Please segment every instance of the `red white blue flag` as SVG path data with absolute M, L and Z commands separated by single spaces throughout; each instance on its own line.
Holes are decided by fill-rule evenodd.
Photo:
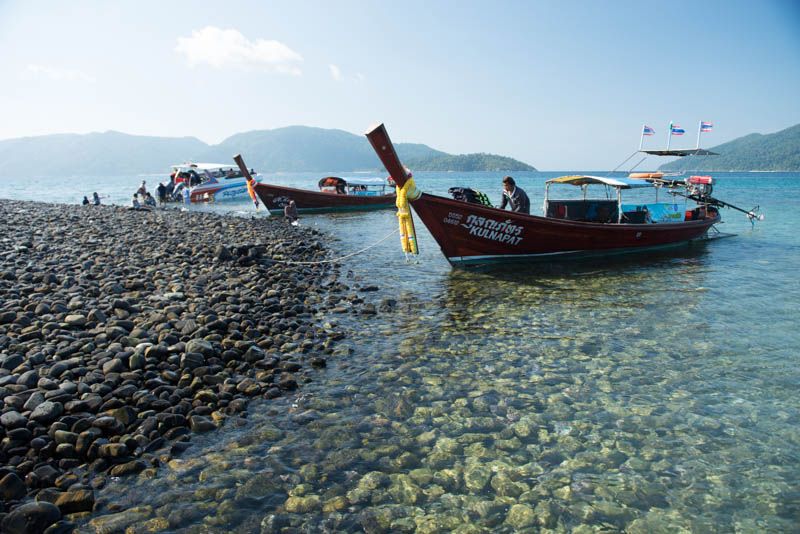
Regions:
M 683 135 L 685 132 L 685 130 L 679 126 L 671 125 L 670 127 L 671 135 Z
M 703 132 L 711 132 L 713 128 L 713 124 L 709 122 L 701 122 L 700 125 L 700 131 Z
M 655 134 L 655 130 L 653 128 L 646 125 L 645 124 L 643 131 L 643 135 L 647 136 L 651 136 Z

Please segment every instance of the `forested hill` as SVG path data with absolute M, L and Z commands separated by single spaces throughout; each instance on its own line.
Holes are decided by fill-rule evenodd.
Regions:
M 0 141 L 0 178 L 90 175 L 113 175 L 167 173 L 171 165 L 188 161 L 232 164 L 232 155 L 241 153 L 248 166 L 262 172 L 340 172 L 381 169 L 382 165 L 365 137 L 340 130 L 315 128 L 303 126 L 292 126 L 271 130 L 260 130 L 236 134 L 215 145 L 209 145 L 192 136 L 184 138 L 137 136 L 113 131 L 87 134 L 64 134 L 19 138 Z M 396 148 L 401 159 L 411 170 L 453 170 L 457 171 L 506 170 L 535 170 L 529 165 L 506 157 L 487 154 L 451 155 L 423 144 L 397 143 Z
M 405 165 L 412 169 L 428 171 L 537 171 L 534 167 L 512 158 L 483 153 L 475 153 L 477 154 L 456 155 L 445 154 L 420 158 L 409 158 Z
M 661 166 L 659 170 L 682 171 L 800 171 L 800 123 L 784 130 L 771 134 L 765 135 L 754 133 L 711 148 L 709 150 L 720 154 L 719 156 L 699 157 L 685 157 Z

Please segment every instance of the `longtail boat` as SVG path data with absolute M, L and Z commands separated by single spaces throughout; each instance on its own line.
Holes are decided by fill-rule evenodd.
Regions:
M 386 179 L 374 178 L 344 178 L 328 176 L 321 179 L 318 184 L 320 191 L 315 191 L 263 183 L 254 184 L 255 193 L 269 211 L 276 214 L 281 214 L 290 201 L 294 200 L 298 212 L 304 213 L 387 209 L 395 206 L 396 196 L 393 189 L 393 184 Z M 243 173 L 247 173 L 247 168 L 238 154 L 234 159 Z
M 453 265 L 495 263 L 519 260 L 544 260 L 618 254 L 679 245 L 707 238 L 710 228 L 722 221 L 718 207 L 724 206 L 745 211 L 751 219 L 764 217 L 755 215 L 756 208 L 748 212 L 712 198 L 710 177 L 696 177 L 681 183 L 662 179 L 611 178 L 585 175 L 560 177 L 547 181 L 543 216 L 520 213 L 421 192 L 400 161 L 383 124 L 372 125 L 365 134 L 392 178 L 438 244 L 447 260 Z M 624 204 L 622 198 L 622 191 L 648 188 L 657 190 L 681 185 L 684 191 L 678 194 L 681 202 Z M 583 199 L 562 200 L 549 198 L 549 188 L 554 185 L 567 185 L 583 188 Z M 589 185 L 600 185 L 615 193 L 615 198 L 587 198 L 586 191 Z M 694 201 L 691 207 L 684 203 L 689 200 Z

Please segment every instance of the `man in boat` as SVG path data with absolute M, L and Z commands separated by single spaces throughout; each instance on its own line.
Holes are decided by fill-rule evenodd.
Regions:
M 510 176 L 506 176 L 503 180 L 504 187 L 500 209 L 505 209 L 507 203 L 512 211 L 528 214 L 530 213 L 530 202 L 526 193 L 520 188 L 515 185 L 514 179 Z

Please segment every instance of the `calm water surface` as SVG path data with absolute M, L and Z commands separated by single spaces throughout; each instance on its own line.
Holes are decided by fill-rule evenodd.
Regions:
M 102 492 L 109 506 L 82 523 L 80 532 L 96 532 L 116 522 L 161 532 L 573 532 L 577 533 L 730 532 L 797 532 L 800 521 L 800 377 L 798 351 L 800 239 L 795 235 L 800 174 L 719 174 L 716 196 L 747 209 L 758 203 L 767 219 L 753 228 L 743 215 L 724 209 L 721 230 L 738 235 L 684 250 L 619 259 L 470 271 L 451 269 L 419 222 L 419 263 L 405 263 L 396 236 L 343 263 L 341 280 L 348 285 L 379 285 L 376 301 L 390 297 L 398 302 L 394 310 L 366 319 L 347 314 L 318 317 L 353 330 L 323 371 L 297 395 L 251 404 L 247 421 L 231 422 L 220 432 L 193 438 L 193 446 L 154 477 L 114 481 Z M 397 226 L 393 211 L 304 217 L 301 224 L 327 231 L 334 255 L 345 255 L 374 243 Z M 500 173 L 418 173 L 417 182 L 426 191 L 443 193 L 451 186 L 477 187 L 499 202 Z M 126 204 L 140 177 L 80 183 L 90 194 L 95 188 Z M 537 208 L 541 203 L 544 180 L 561 173 L 515 174 Z M 273 182 L 311 188 L 319 175 L 268 175 Z M 218 204 L 201 208 L 250 215 L 251 206 Z M 31 190 L 0 185 L 0 197 L 27 198 Z M 81 191 L 63 199 L 75 203 L 85 194 Z

